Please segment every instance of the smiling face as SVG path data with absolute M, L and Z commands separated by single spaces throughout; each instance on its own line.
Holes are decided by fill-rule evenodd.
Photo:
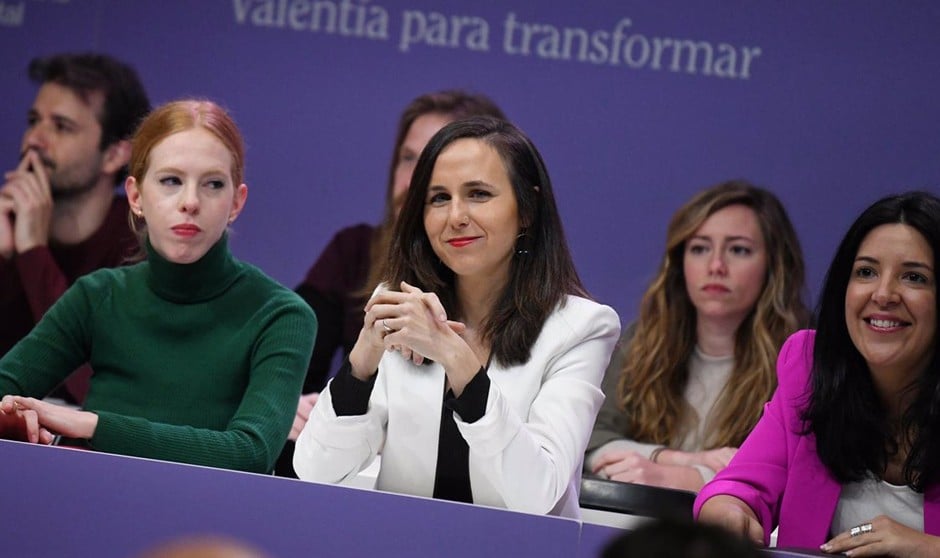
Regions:
M 508 272 L 520 226 L 516 198 L 502 159 L 493 147 L 481 140 L 465 138 L 454 141 L 441 152 L 434 166 L 425 200 L 424 219 L 425 232 L 436 255 L 459 278 L 485 278 L 496 290 L 508 281 Z
M 765 242 L 755 212 L 749 207 L 742 205 L 731 205 L 712 213 L 685 243 L 683 266 L 687 294 L 696 310 L 699 324 L 720 323 L 735 329 L 752 310 L 762 291 L 767 273 L 767 256 Z
M 126 188 L 131 209 L 146 220 L 148 237 L 153 247 L 161 256 L 174 263 L 191 263 L 200 259 L 220 239 L 226 228 L 239 215 L 247 197 L 247 186 L 232 184 L 232 155 L 220 140 L 203 128 L 197 127 L 170 135 L 155 145 L 149 153 L 147 170 L 139 184 L 133 176 L 127 179 Z
M 431 137 L 453 119 L 448 116 L 438 113 L 429 113 L 420 116 L 413 121 L 398 150 L 393 180 L 393 204 L 396 216 L 399 213 L 409 186 L 416 163 L 422 151 L 429 141 Z
M 892 382 L 902 381 L 902 385 L 917 377 L 927 365 L 934 353 L 937 325 L 935 260 L 931 248 L 925 239 L 916 229 L 904 224 L 881 225 L 869 232 L 859 247 L 845 294 L 845 317 L 850 338 L 865 360 L 874 375 Z

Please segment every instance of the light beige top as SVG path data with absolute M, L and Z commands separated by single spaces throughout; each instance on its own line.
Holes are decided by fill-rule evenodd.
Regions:
M 682 426 L 684 432 L 678 445 L 672 448 L 690 452 L 703 450 L 710 426 L 715 405 L 722 390 L 729 380 L 734 364 L 733 356 L 715 357 L 706 355 L 696 346 L 689 360 L 689 378 L 683 395 L 692 410 Z M 599 456 L 610 451 L 631 450 L 647 457 L 660 445 L 638 442 L 625 436 L 627 420 L 625 415 L 617 406 L 617 387 L 629 339 L 623 338 L 605 374 L 603 388 L 606 398 L 596 422 L 589 445 L 584 469 L 590 472 Z M 716 472 L 706 467 L 696 467 L 706 483 L 714 476 Z

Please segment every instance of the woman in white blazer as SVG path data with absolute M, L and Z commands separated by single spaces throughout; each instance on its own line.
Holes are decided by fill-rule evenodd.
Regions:
M 511 123 L 488 117 L 477 117 L 448 124 L 434 136 L 420 156 L 394 233 L 388 275 L 366 306 L 363 327 L 347 361 L 322 394 L 297 442 L 293 465 L 301 479 L 333 483 L 353 477 L 382 452 L 377 489 L 501 507 L 534 513 L 579 517 L 578 492 L 583 452 L 603 398 L 600 383 L 621 327 L 615 311 L 588 299 L 570 257 L 544 162 L 530 140 Z

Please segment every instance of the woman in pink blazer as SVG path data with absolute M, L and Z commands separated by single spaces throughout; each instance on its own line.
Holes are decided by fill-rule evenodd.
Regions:
M 786 547 L 817 547 L 834 555 L 907 557 L 940 556 L 940 355 L 938 351 L 936 268 L 940 244 L 940 199 L 930 193 L 916 192 L 881 199 L 862 213 L 845 236 L 829 269 L 819 305 L 817 332 L 802 331 L 793 335 L 782 348 L 778 360 L 778 388 L 758 424 L 728 466 L 703 488 L 696 501 L 695 514 L 700 520 L 720 524 L 759 543 L 768 544 L 770 531 L 779 526 L 778 545 Z

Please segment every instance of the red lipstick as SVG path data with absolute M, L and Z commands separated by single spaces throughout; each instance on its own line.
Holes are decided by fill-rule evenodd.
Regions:
M 192 237 L 201 232 L 201 228 L 194 224 L 182 224 L 171 227 L 171 228 L 177 235 L 185 237 Z
M 475 241 L 479 237 L 460 237 L 448 240 L 447 243 L 457 248 L 464 247 L 470 244 Z

